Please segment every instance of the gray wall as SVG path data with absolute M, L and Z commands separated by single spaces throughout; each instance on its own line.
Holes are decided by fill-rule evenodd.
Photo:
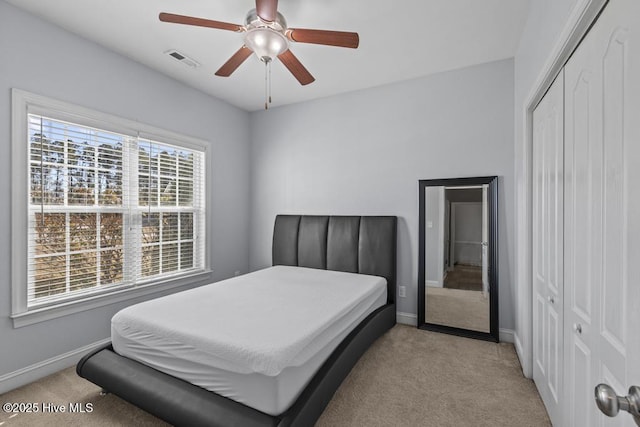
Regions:
M 518 206 L 523 206 L 525 197 L 524 186 L 524 174 L 528 167 L 524 163 L 524 117 L 527 99 L 545 63 L 548 59 L 576 3 L 576 0 L 536 0 L 530 2 L 530 8 L 528 17 L 515 58 L 515 104 L 514 145 L 516 180 L 516 202 Z M 531 313 L 524 308 L 531 306 L 531 290 L 526 284 L 531 272 L 519 261 L 516 265 L 516 281 L 519 290 L 513 294 L 513 299 L 510 303 L 519 309 L 516 312 L 516 338 L 527 337 L 529 349 L 531 337 L 529 332 L 523 330 L 525 319 Z M 514 259 L 520 259 L 523 255 L 523 244 L 516 240 Z M 517 211 L 517 228 L 519 232 L 526 233 L 525 224 L 520 222 L 524 213 Z M 526 357 L 532 356 L 520 355 Z
M 213 164 L 212 179 L 207 184 L 213 199 L 213 210 L 210 214 L 213 249 L 210 257 L 214 280 L 230 277 L 237 270 L 246 272 L 248 268 L 249 176 L 249 117 L 247 113 L 187 87 L 132 61 L 49 24 L 0 0 L 0 144 L 3 154 L 0 158 L 0 215 L 0 341 L 0 376 L 108 337 L 111 315 L 131 302 L 115 304 L 14 330 L 10 317 L 11 289 L 10 285 L 11 239 L 10 205 L 11 189 L 10 88 L 14 87 L 211 141 Z
M 514 325 L 512 299 L 513 281 L 513 209 L 514 205 L 513 108 L 513 60 L 504 60 L 398 83 L 251 114 L 251 223 L 250 268 L 255 269 L 270 265 L 271 240 L 274 216 L 279 213 L 322 214 L 390 214 L 399 216 L 398 267 L 398 284 L 407 286 L 407 297 L 398 299 L 398 312 L 416 313 L 418 245 L 418 179 L 427 179 L 495 175 L 499 175 L 500 291 L 500 327 L 512 329 Z

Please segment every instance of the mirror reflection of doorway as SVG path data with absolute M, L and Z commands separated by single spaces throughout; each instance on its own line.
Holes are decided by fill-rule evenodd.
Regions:
M 487 239 L 488 241 L 487 185 L 471 187 L 433 187 L 427 189 L 426 257 L 425 261 L 426 271 L 425 291 L 426 322 L 482 332 L 490 332 Z

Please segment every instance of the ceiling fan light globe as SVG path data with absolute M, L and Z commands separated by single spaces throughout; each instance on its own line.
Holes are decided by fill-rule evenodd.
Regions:
M 275 58 L 288 49 L 288 40 L 283 34 L 269 28 L 257 28 L 249 30 L 245 34 L 245 45 L 253 51 L 259 59 L 267 58 L 271 59 Z

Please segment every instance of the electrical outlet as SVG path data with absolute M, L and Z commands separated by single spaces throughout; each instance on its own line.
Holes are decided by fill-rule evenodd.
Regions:
M 406 297 L 406 286 L 399 286 L 399 297 Z
M 239 276 L 240 275 L 240 271 L 235 271 L 234 274 L 234 276 Z

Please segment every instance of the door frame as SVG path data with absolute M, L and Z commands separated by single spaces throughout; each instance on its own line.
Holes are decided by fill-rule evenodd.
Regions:
M 487 247 L 489 235 L 488 214 L 488 188 L 484 185 L 482 189 L 483 194 L 482 209 L 482 234 L 481 243 L 482 273 L 483 291 L 483 295 L 487 296 L 489 289 L 489 271 L 488 258 L 489 256 Z
M 446 190 L 442 188 L 439 195 L 439 218 L 438 243 L 437 258 L 438 268 L 437 272 L 438 276 L 438 284 L 440 287 L 444 287 L 444 280 L 446 273 L 447 269 L 445 269 L 444 260 L 444 240 L 445 232 L 444 228 L 447 223 L 445 216 L 446 209 L 445 208 L 445 200 L 446 202 L 445 194 Z
M 523 134 L 520 140 L 522 145 L 521 156 L 516 157 L 515 164 L 516 170 L 522 170 L 522 177 L 516 177 L 516 276 L 518 285 L 517 296 L 516 331 L 514 335 L 514 342 L 522 367 L 524 375 L 528 378 L 533 378 L 533 282 L 532 278 L 533 252 L 532 248 L 533 240 L 532 232 L 533 182 L 532 178 L 533 156 L 533 111 L 584 37 L 601 12 L 608 0 L 578 0 L 554 46 L 525 100 L 523 112 L 524 117 Z

